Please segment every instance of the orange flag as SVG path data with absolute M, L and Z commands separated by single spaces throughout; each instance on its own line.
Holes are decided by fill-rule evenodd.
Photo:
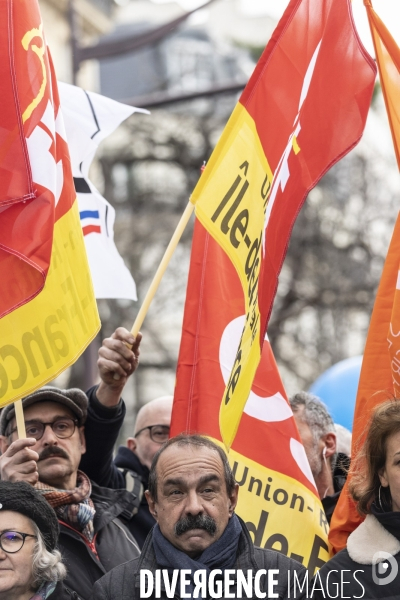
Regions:
M 364 441 L 367 424 L 374 408 L 389 397 L 394 395 L 400 398 L 400 278 L 399 274 L 400 258 L 400 215 L 397 220 L 384 268 L 372 316 L 365 349 L 355 410 L 352 452 L 353 457 Z M 397 160 L 400 168 L 400 50 L 388 30 L 373 9 L 370 0 L 364 0 L 368 16 L 374 43 L 381 84 L 392 134 Z M 334 553 L 345 547 L 348 535 L 359 525 L 362 519 L 356 509 L 355 504 L 349 496 L 346 483 L 332 518 L 329 537 Z
M 386 27 L 372 7 L 371 0 L 364 0 L 367 12 L 371 30 L 379 72 L 380 80 L 393 139 L 397 161 L 400 169 L 400 49 Z

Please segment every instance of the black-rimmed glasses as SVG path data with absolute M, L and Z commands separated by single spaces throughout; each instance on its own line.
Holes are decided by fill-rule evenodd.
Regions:
M 0 546 L 3 551 L 11 554 L 20 551 L 24 544 L 27 537 L 31 537 L 37 539 L 37 536 L 30 534 L 25 533 L 11 530 L 7 530 L 0 533 Z
M 134 437 L 137 437 L 139 434 L 148 429 L 151 440 L 157 443 L 161 444 L 167 441 L 169 437 L 170 426 L 164 425 L 151 425 L 153 426 L 148 426 L 141 429 L 135 433 Z
M 37 441 L 41 439 L 47 426 L 51 427 L 54 433 L 58 438 L 63 439 L 71 437 L 75 431 L 78 421 L 68 417 L 59 418 L 52 422 L 45 423 L 37 420 L 25 421 L 26 433 L 26 437 L 36 439 Z M 18 430 L 15 427 L 9 434 L 10 435 Z

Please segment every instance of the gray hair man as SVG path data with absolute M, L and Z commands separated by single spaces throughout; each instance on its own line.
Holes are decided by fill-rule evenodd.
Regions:
M 234 514 L 240 488 L 233 477 L 226 454 L 222 449 L 207 438 L 195 435 L 182 435 L 171 439 L 159 449 L 153 460 L 149 480 L 149 488 L 146 494 L 150 510 L 157 523 L 148 537 L 140 557 L 116 568 L 95 584 L 93 592 L 93 600 L 137 600 L 144 597 L 160 597 L 164 600 L 168 597 L 185 597 L 183 591 L 192 591 L 186 597 L 225 597 L 221 586 L 230 587 L 230 598 L 241 598 L 238 570 L 250 583 L 250 589 L 246 593 L 246 598 L 273 597 L 298 599 L 305 597 L 305 592 L 295 591 L 294 573 L 302 584 L 307 571 L 301 564 L 273 550 L 255 548 L 244 523 Z M 141 573 L 148 572 L 154 579 L 161 570 L 165 573 L 181 573 L 178 584 L 175 577 L 175 590 L 166 592 L 167 586 L 160 588 L 161 595 L 143 595 L 147 591 L 141 588 Z M 208 586 L 213 585 L 213 592 L 199 595 L 198 583 L 200 575 L 208 577 Z M 217 583 L 220 589 L 215 595 Z M 172 576 L 169 584 L 174 585 Z M 215 574 L 219 580 L 215 584 Z M 275 581 L 270 575 L 274 572 Z M 265 576 L 260 579 L 263 570 Z
M 346 479 L 349 460 L 345 455 L 337 453 L 335 424 L 326 406 L 318 397 L 306 392 L 300 392 L 292 396 L 289 400 L 299 432 L 311 469 L 316 484 L 317 490 L 323 505 L 328 522 L 330 522 L 333 512 Z

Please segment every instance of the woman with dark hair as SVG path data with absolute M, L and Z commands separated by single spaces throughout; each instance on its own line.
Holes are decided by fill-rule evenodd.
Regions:
M 59 526 L 56 514 L 46 500 L 29 484 L 23 482 L 13 483 L 0 480 L 0 600 L 80 600 L 78 595 L 64 586 L 62 581 L 66 575 L 66 569 L 62 562 L 61 554 L 56 548 L 59 532 Z
M 372 417 L 363 448 L 352 461 L 351 480 L 349 487 L 350 494 L 357 504 L 358 511 L 366 519 L 349 536 L 346 547 L 325 564 L 315 577 L 313 598 L 345 597 L 356 598 L 400 598 L 400 576 L 399 572 L 400 554 L 400 400 L 394 399 L 385 402 L 377 407 Z

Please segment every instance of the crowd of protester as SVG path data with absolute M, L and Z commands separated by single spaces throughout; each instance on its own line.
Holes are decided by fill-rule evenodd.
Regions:
M 103 342 L 98 361 L 100 384 L 84 392 L 78 389 L 61 390 L 47 385 L 22 399 L 27 438 L 18 439 L 14 405 L 5 406 L 0 417 L 0 600 L 135 600 L 143 597 L 141 572 L 146 572 L 149 586 L 159 570 L 172 576 L 170 583 L 161 580 L 146 597 L 180 597 L 182 584 L 189 598 L 196 598 L 203 589 L 202 572 L 210 579 L 217 572 L 215 586 L 222 598 L 228 585 L 238 583 L 240 571 L 254 577 L 245 597 L 307 598 L 307 590 L 294 585 L 306 577 L 306 567 L 276 551 L 255 547 L 243 521 L 235 513 L 239 491 L 224 451 L 205 436 L 182 435 L 169 439 L 173 397 L 166 396 L 149 402 L 138 412 L 133 435 L 113 454 L 126 411 L 122 396 L 123 387 L 138 365 L 140 340 L 121 328 Z M 340 573 L 346 571 L 355 574 L 349 597 L 382 598 L 399 597 L 396 577 L 385 586 L 376 584 L 374 567 L 379 551 L 383 567 L 397 573 L 400 554 L 400 402 L 393 399 L 381 404 L 373 415 L 363 449 L 350 461 L 351 433 L 335 425 L 325 405 L 315 396 L 301 391 L 289 400 L 326 516 L 329 522 L 351 468 L 350 493 L 365 520 L 348 538 L 347 546 L 318 571 L 320 585 L 312 597 L 326 599 L 328 584 L 340 586 Z M 172 575 L 184 568 L 191 575 L 183 583 Z

